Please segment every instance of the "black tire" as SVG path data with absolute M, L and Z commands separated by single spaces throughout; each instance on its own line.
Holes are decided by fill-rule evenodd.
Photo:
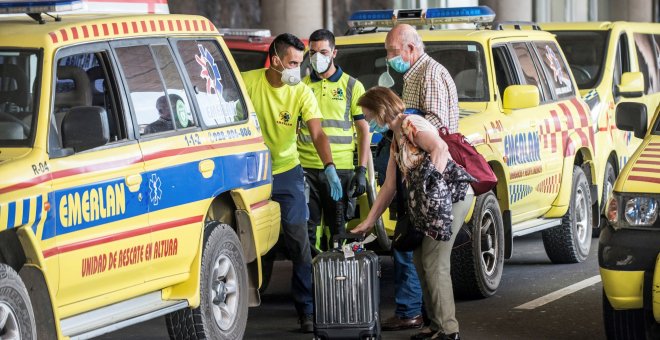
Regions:
M 604 174 L 603 188 L 600 208 L 599 211 L 599 224 L 595 225 L 591 236 L 595 238 L 599 237 L 601 229 L 606 226 L 607 220 L 603 213 L 605 210 L 607 202 L 611 195 L 616 177 L 614 169 L 611 163 L 607 161 Z
M 29 340 L 36 339 L 36 324 L 31 302 L 26 288 L 19 275 L 9 265 L 0 263 L 0 317 L 7 319 L 0 330 L 0 334 L 3 339 L 9 339 L 16 338 L 24 340 Z
M 479 299 L 491 296 L 495 293 L 499 286 L 503 271 L 504 253 L 504 231 L 502 217 L 497 199 L 491 191 L 477 197 L 477 199 L 472 217 L 468 224 L 462 227 L 468 228 L 471 236 L 471 241 L 458 246 L 453 249 L 451 259 L 451 276 L 455 296 L 464 299 Z
M 217 222 L 211 222 L 206 226 L 204 246 L 201 263 L 201 276 L 200 287 L 201 303 L 199 307 L 194 309 L 188 308 L 168 314 L 166 320 L 169 335 L 171 339 L 242 339 L 246 326 L 248 311 L 248 296 L 247 273 L 240 241 L 230 226 Z
M 553 263 L 579 263 L 584 261 L 588 256 L 591 244 L 592 222 L 592 204 L 591 199 L 590 186 L 582 169 L 578 166 L 574 166 L 570 204 L 567 212 L 562 218 L 562 225 L 544 230 L 542 233 L 543 242 L 545 250 L 548 256 Z

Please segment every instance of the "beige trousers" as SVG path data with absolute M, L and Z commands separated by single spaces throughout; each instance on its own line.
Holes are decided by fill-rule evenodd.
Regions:
M 459 331 L 459 326 L 455 316 L 455 307 L 452 283 L 450 273 L 450 258 L 453 245 L 457 234 L 460 229 L 471 206 L 474 196 L 472 189 L 470 188 L 464 200 L 453 204 L 452 210 L 453 220 L 451 229 L 452 235 L 449 241 L 437 241 L 429 237 L 424 237 L 422 245 L 413 251 L 413 259 L 421 284 L 425 310 L 431 322 L 430 327 L 434 332 L 441 331 L 445 334 L 451 334 Z

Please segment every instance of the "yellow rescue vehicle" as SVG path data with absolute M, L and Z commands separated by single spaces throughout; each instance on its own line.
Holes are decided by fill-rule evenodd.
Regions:
M 368 88 L 378 85 L 382 74 L 387 71 L 395 79 L 392 89 L 401 94 L 403 82 L 402 75 L 386 68 L 385 32 L 378 32 L 399 22 L 431 28 L 417 30 L 425 43 L 425 52 L 445 66 L 457 85 L 460 110 L 459 129 L 488 161 L 498 178 L 498 184 L 494 190 L 478 197 L 472 213 L 461 232 L 469 241 L 455 248 L 453 252 L 452 272 L 455 294 L 465 297 L 486 297 L 494 294 L 499 285 L 503 269 L 503 260 L 512 255 L 512 238 L 542 230 L 544 247 L 551 261 L 555 263 L 574 263 L 584 261 L 588 256 L 591 242 L 592 222 L 597 214 L 596 186 L 602 179 L 590 175 L 599 168 L 594 162 L 594 132 L 588 106 L 582 99 L 564 56 L 553 35 L 539 30 L 503 29 L 500 24 L 492 23 L 495 13 L 485 5 L 478 7 L 359 11 L 350 16 L 354 34 L 336 39 L 338 53 L 335 61 L 348 73 L 356 77 Z M 466 29 L 441 29 L 442 24 L 477 23 L 477 27 Z M 391 208 L 383 217 L 387 228 L 391 229 L 396 218 Z M 360 216 L 366 216 L 368 203 L 363 199 L 360 203 Z
M 582 22 L 580 23 L 541 23 L 541 28 L 555 34 L 570 66 L 581 94 L 590 108 L 596 143 L 596 159 L 600 167 L 597 176 L 603 180 L 603 185 L 599 187 L 599 197 L 601 197 L 601 211 L 603 211 L 617 175 L 640 144 L 642 139 L 635 138 L 632 132 L 617 129 L 615 122 L 615 108 L 619 102 L 635 102 L 644 104 L 651 115 L 660 102 L 660 50 L 658 46 L 660 39 L 660 23 L 620 22 Z M 599 235 L 598 225 L 603 226 L 606 219 L 602 218 L 599 224 L 594 224 L 594 235 Z
M 277 242 L 280 224 L 279 205 L 271 200 L 271 162 L 252 106 L 232 58 L 215 26 L 205 17 L 178 15 L 135 15 L 131 16 L 79 15 L 46 16 L 41 13 L 74 8 L 80 1 L 2 3 L 0 11 L 30 13 L 0 18 L 0 307 L 5 318 L 0 334 L 19 334 L 21 339 L 88 338 L 165 314 L 172 339 L 241 339 L 245 331 L 248 306 L 259 305 L 260 258 Z
M 660 339 L 660 257 L 660 222 L 659 216 L 660 189 L 660 106 L 656 109 L 650 124 L 647 123 L 647 105 L 640 103 L 619 103 L 616 110 L 616 126 L 621 130 L 633 133 L 635 138 L 642 139 L 641 145 L 626 164 L 615 183 L 613 193 L 607 204 L 606 215 L 608 222 L 601 232 L 599 242 L 599 264 L 603 285 L 603 314 L 607 339 Z

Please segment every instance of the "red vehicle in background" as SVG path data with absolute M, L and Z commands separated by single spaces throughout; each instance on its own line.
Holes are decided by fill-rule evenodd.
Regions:
M 223 28 L 218 30 L 222 35 L 227 46 L 230 50 L 240 71 L 242 72 L 270 66 L 270 58 L 268 58 L 268 50 L 271 43 L 275 37 L 271 36 L 270 30 L 266 29 L 245 29 Z M 301 67 L 302 76 L 305 77 L 309 58 L 305 58 Z M 309 39 L 300 37 L 307 49 Z
M 271 34 L 270 30 L 266 29 L 239 29 L 223 28 L 218 30 L 222 34 L 227 46 L 230 50 L 240 71 L 243 72 L 259 68 L 269 67 L 270 63 L 268 56 L 268 49 L 274 38 Z

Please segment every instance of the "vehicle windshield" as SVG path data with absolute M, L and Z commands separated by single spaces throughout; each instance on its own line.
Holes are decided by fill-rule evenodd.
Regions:
M 265 64 L 267 57 L 267 53 L 259 51 L 235 50 L 234 48 L 231 52 L 238 67 L 241 72 L 244 72 L 256 69 L 263 68 Z
M 39 56 L 36 51 L 22 50 L 12 50 L 0 49 L 0 147 L 15 147 L 28 146 L 31 141 L 36 119 L 37 105 L 35 98 L 39 90 L 38 74 Z
M 459 101 L 488 101 L 488 91 L 483 50 L 480 44 L 472 42 L 425 42 L 425 52 L 439 62 L 448 70 L 456 83 Z M 371 44 L 373 45 L 338 46 L 338 52 L 335 61 L 344 71 L 360 80 L 367 89 L 378 85 L 378 80 L 381 74 L 386 71 L 386 52 L 383 44 Z M 391 88 L 396 92 L 402 94 L 403 76 L 390 68 L 389 72 L 396 84 Z
M 566 57 L 579 89 L 590 89 L 595 88 L 600 81 L 602 72 L 608 33 L 607 31 L 553 31 Z

